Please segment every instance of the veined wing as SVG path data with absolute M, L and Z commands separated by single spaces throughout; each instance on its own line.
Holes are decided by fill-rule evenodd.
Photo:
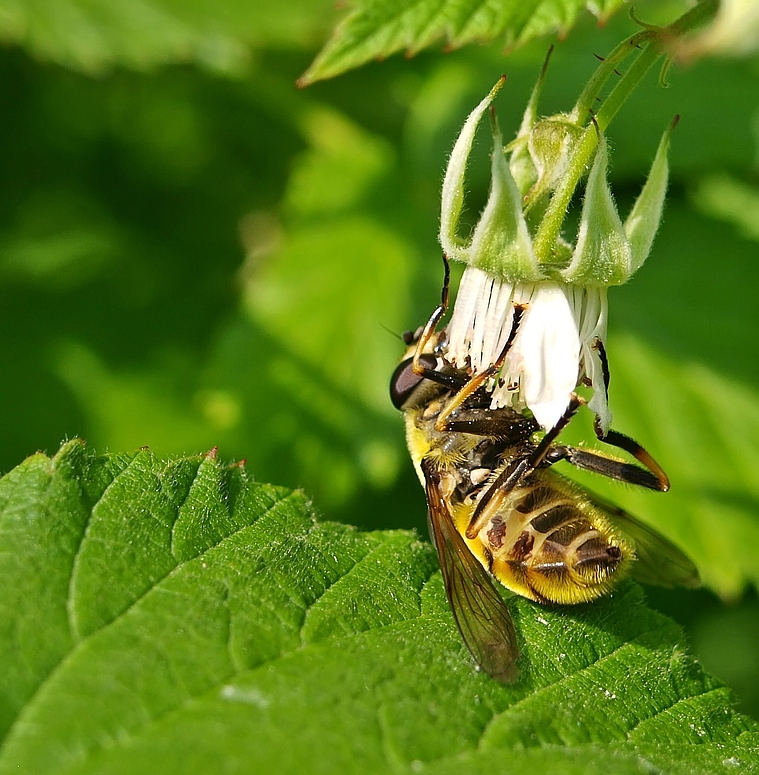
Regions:
M 512 683 L 519 674 L 515 664 L 519 654 L 516 632 L 508 608 L 494 587 L 489 575 L 470 551 L 455 527 L 451 513 L 441 493 L 439 473 L 429 461 L 423 459 L 421 466 L 425 478 L 430 532 L 437 550 L 448 600 L 455 620 L 464 642 L 478 665 L 493 678 L 502 683 Z
M 700 586 L 699 572 L 693 562 L 677 547 L 662 535 L 624 510 L 593 493 L 585 492 L 591 502 L 605 513 L 614 527 L 632 542 L 635 548 L 636 561 L 632 564 L 631 575 L 637 580 L 646 584 L 668 587 L 679 586 L 694 588 Z

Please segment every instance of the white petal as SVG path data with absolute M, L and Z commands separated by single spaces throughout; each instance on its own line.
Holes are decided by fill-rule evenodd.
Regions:
M 512 284 L 469 265 L 463 274 L 448 332 L 449 336 L 447 355 L 449 361 L 460 368 L 471 367 L 474 372 L 479 372 L 489 367 L 500 353 L 499 342 L 505 342 L 511 327 L 513 308 L 511 301 L 513 290 Z
M 593 384 L 593 395 L 588 404 L 589 409 L 595 413 L 602 433 L 606 434 L 611 425 L 612 417 L 609 407 L 602 365 L 598 350 L 591 347 L 584 347 L 586 368 L 590 365 L 590 372 L 589 376 Z
M 583 372 L 592 382 L 593 394 L 588 406 L 596 415 L 601 428 L 604 433 L 609 429 L 612 419 L 609 407 L 603 366 L 597 342 L 603 343 L 606 337 L 608 313 L 607 288 L 603 286 L 590 286 L 585 288 L 577 287 L 572 298 L 575 316 L 579 322 L 579 327 L 582 344 L 582 353 L 581 360 Z
M 482 342 L 482 353 L 488 357 L 488 362 L 485 367 L 498 358 L 511 330 L 513 319 L 513 286 L 507 282 L 499 282 L 498 287 L 494 286 L 487 314 L 487 319 L 492 322 L 485 329 Z
M 454 308 L 448 328 L 448 337 L 447 356 L 451 363 L 460 368 L 465 368 L 473 324 L 474 312 L 478 297 L 480 284 L 484 282 L 487 276 L 482 272 L 471 267 L 466 267 L 456 297 Z
M 524 400 L 541 426 L 546 429 L 553 427 L 566 409 L 571 394 L 577 385 L 580 350 L 580 340 L 572 308 L 562 288 L 558 284 L 548 283 L 538 285 L 523 319 L 518 336 L 509 361 L 522 372 L 521 386 Z

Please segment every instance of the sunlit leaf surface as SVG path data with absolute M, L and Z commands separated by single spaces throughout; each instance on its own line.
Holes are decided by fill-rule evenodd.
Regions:
M 82 436 L 99 449 L 128 450 L 148 445 L 163 457 L 178 457 L 219 447 L 221 458 L 245 459 L 258 478 L 309 492 L 321 517 L 375 529 L 424 527 L 424 497 L 405 450 L 401 420 L 383 395 L 403 346 L 399 334 L 424 322 L 440 297 L 441 263 L 436 239 L 440 186 L 447 156 L 466 115 L 502 72 L 509 77 L 496 109 L 504 135 L 514 132 L 548 46 L 544 39 L 504 54 L 502 40 L 443 53 L 432 48 L 409 61 L 398 55 L 299 91 L 294 86 L 334 22 L 322 3 L 247 3 L 244 7 L 174 3 L 170 16 L 184 23 L 192 44 L 177 48 L 163 24 L 122 27 L 119 19 L 160 3 L 128 4 L 96 19 L 98 3 L 0 4 L 5 44 L 0 51 L 0 189 L 0 409 L 0 470 L 8 471 L 38 449 L 53 454 L 63 439 Z M 708 590 L 664 598 L 649 590 L 653 602 L 685 625 L 695 654 L 735 690 L 747 712 L 759 715 L 759 631 L 757 529 L 759 366 L 756 356 L 757 234 L 755 162 L 759 68 L 752 60 L 706 60 L 668 71 L 669 89 L 659 89 L 654 72 L 619 113 L 609 133 L 612 186 L 623 215 L 640 189 L 659 137 L 676 112 L 682 117 L 672 139 L 670 196 L 652 254 L 633 282 L 610 293 L 611 404 L 616 426 L 649 447 L 672 477 L 671 493 L 648 495 L 588 477 L 586 483 L 664 532 L 697 560 Z M 602 54 L 638 28 L 620 11 L 601 29 L 592 14 L 581 13 L 567 39 L 556 44 L 540 107 L 546 114 L 568 108 Z M 471 221 L 486 198 L 489 144 L 485 132 L 475 143 L 465 217 Z M 635 0 L 636 15 L 650 23 L 668 24 L 685 3 Z M 205 56 L 202 39 L 219 34 L 247 52 L 242 59 Z M 78 53 L 82 28 L 111 41 L 96 59 Z M 566 441 L 593 443 L 593 431 L 579 419 Z M 35 631 L 39 644 L 59 637 L 53 624 Z M 564 761 L 582 773 L 584 753 Z M 266 16 L 253 33 L 246 20 Z
M 729 765 L 732 772 L 748 772 L 758 764 L 759 725 L 731 710 L 729 691 L 704 672 L 683 645 L 682 633 L 672 621 L 646 607 L 640 588 L 626 582 L 609 600 L 571 609 L 548 609 L 520 600 L 510 602 L 523 646 L 519 682 L 507 688 L 475 671 L 448 612 L 433 549 L 406 530 L 363 533 L 342 524 L 315 521 L 303 494 L 254 483 L 241 465 L 221 465 L 214 455 L 161 462 L 148 451 L 99 457 L 75 440 L 51 459 L 39 453 L 0 480 L 0 586 L 0 650 L 4 667 L 0 681 L 0 773 L 291 772 L 481 771 L 495 759 L 518 762 L 524 772 L 630 772 L 713 773 Z
M 403 50 L 412 55 L 436 43 L 444 42 L 451 47 L 458 47 L 471 42 L 483 43 L 495 40 L 506 46 L 515 46 L 547 33 L 567 34 L 580 14 L 587 9 L 603 21 L 622 4 L 621 0 L 539 0 L 527 3 L 516 0 L 498 0 L 488 3 L 472 0 L 464 2 L 424 0 L 354 0 L 349 13 L 339 25 L 332 38 L 302 78 L 303 84 L 334 76 L 373 59 L 383 58 Z

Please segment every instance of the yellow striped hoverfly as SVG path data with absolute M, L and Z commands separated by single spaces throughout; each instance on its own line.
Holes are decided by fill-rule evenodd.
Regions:
M 511 591 L 542 604 L 573 604 L 587 602 L 609 592 L 618 579 L 627 573 L 640 581 L 668 586 L 697 586 L 699 574 L 690 560 L 666 538 L 625 512 L 551 470 L 552 465 L 562 459 L 576 466 L 627 483 L 665 492 L 670 486 L 665 472 L 637 442 L 612 429 L 598 438 L 633 455 L 639 465 L 593 451 L 557 444 L 557 437 L 585 401 L 574 392 L 560 421 L 539 438 L 540 425 L 530 416 L 508 407 L 492 408 L 487 381 L 495 376 L 515 337 L 524 308 L 515 308 L 512 331 L 496 364 L 474 376 L 446 360 L 446 329 L 436 329 L 448 306 L 449 271 L 446 260 L 446 278 L 440 304 L 424 328 L 404 336 L 408 349 L 393 375 L 390 388 L 393 404 L 404 413 L 408 448 L 427 497 L 430 534 L 439 556 L 447 597 L 460 634 L 478 666 L 495 679 L 506 684 L 517 678 L 518 640 L 509 609 L 491 581 L 493 576 Z

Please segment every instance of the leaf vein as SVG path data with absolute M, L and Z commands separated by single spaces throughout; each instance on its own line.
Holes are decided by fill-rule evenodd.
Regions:
M 647 717 L 639 719 L 626 733 L 628 740 L 632 742 L 632 736 L 635 732 L 642 724 L 652 721 L 665 713 L 670 711 L 680 704 L 715 692 L 722 691 L 725 687 L 712 687 L 688 696 L 678 698 L 675 702 L 670 705 L 659 710 L 653 714 Z
M 215 548 L 228 539 L 233 537 L 257 522 L 276 508 L 297 494 L 294 490 L 276 501 L 259 515 L 255 522 L 240 527 L 197 555 L 182 562 L 155 582 L 135 599 L 131 604 L 111 620 L 102 624 L 96 629 L 76 641 L 75 647 L 69 651 L 52 667 L 23 707 L 8 726 L 5 737 L 6 741 L 12 737 L 15 728 L 56 674 L 64 669 L 75 653 L 95 636 L 118 622 L 132 610 L 153 590 L 188 562 L 194 560 Z M 119 474 L 123 474 L 132 463 Z
M 628 647 L 640 639 L 659 631 L 662 628 L 656 628 L 640 633 L 634 638 L 621 644 L 608 653 L 601 656 L 587 665 L 567 675 L 563 676 L 558 680 L 541 687 L 518 700 L 500 713 L 495 713 L 486 724 L 476 746 L 476 750 L 480 751 L 483 741 L 492 725 L 501 718 L 513 712 L 523 704 L 532 701 L 544 693 L 566 684 L 589 671 L 593 668 L 606 662 L 617 656 L 619 652 Z
M 165 494 L 167 499 L 173 508 L 174 517 L 171 525 L 170 540 L 170 552 L 172 556 L 177 562 L 181 562 L 175 551 L 175 529 L 181 510 L 187 502 L 200 473 L 201 462 L 196 470 L 195 474 L 184 496 L 181 501 L 175 504 L 165 490 L 163 478 L 170 468 L 168 464 L 161 473 L 159 480 L 161 492 Z
M 85 640 L 100 631 L 114 624 L 126 615 L 146 597 L 149 593 L 179 570 L 186 564 L 195 560 L 217 547 L 225 541 L 237 535 L 247 528 L 251 527 L 264 517 L 290 498 L 294 493 L 290 493 L 284 497 L 278 500 L 261 513 L 254 522 L 239 527 L 196 554 L 179 562 L 169 571 L 159 578 L 121 612 L 111 620 L 92 632 Z
M 77 548 L 72 561 L 71 570 L 67 587 L 67 595 L 65 603 L 69 627 L 73 641 L 78 644 L 82 641 L 76 619 L 76 612 L 74 607 L 75 597 L 75 582 L 82 550 L 87 537 L 95 510 L 115 483 L 132 468 L 140 456 L 133 457 L 123 469 L 116 474 L 100 495 L 90 506 L 86 521 L 83 527 Z M 86 494 L 80 482 L 77 482 L 82 500 L 86 499 Z
M 124 745 L 130 739 L 135 739 L 138 733 L 143 733 L 148 729 L 156 726 L 171 716 L 179 714 L 195 702 L 201 701 L 206 697 L 214 697 L 229 680 L 244 673 L 252 673 L 268 668 L 274 663 L 298 651 L 310 648 L 322 648 L 323 642 L 304 645 L 296 650 L 285 650 L 260 662 L 253 667 L 236 668 L 236 660 L 230 660 L 233 669 L 217 678 L 212 685 L 194 694 L 188 690 L 185 697 L 171 707 L 167 707 L 158 714 L 152 715 L 145 709 L 146 722 L 135 726 L 129 730 L 122 730 L 124 738 L 85 750 L 79 749 L 77 752 L 79 756 L 78 761 L 83 764 L 91 757 L 102 751 L 113 749 L 120 745 Z M 423 617 L 420 615 L 411 619 L 393 622 L 371 628 L 371 633 L 396 627 L 405 627 Z M 365 630 L 346 636 L 333 636 L 337 637 L 359 638 L 367 634 Z M 400 760 L 393 770 L 403 769 L 403 764 Z M 383 742 L 383 751 L 388 751 Z M 383 735 L 385 730 L 380 729 L 380 734 Z M 392 761 L 388 759 L 388 764 L 393 765 Z

